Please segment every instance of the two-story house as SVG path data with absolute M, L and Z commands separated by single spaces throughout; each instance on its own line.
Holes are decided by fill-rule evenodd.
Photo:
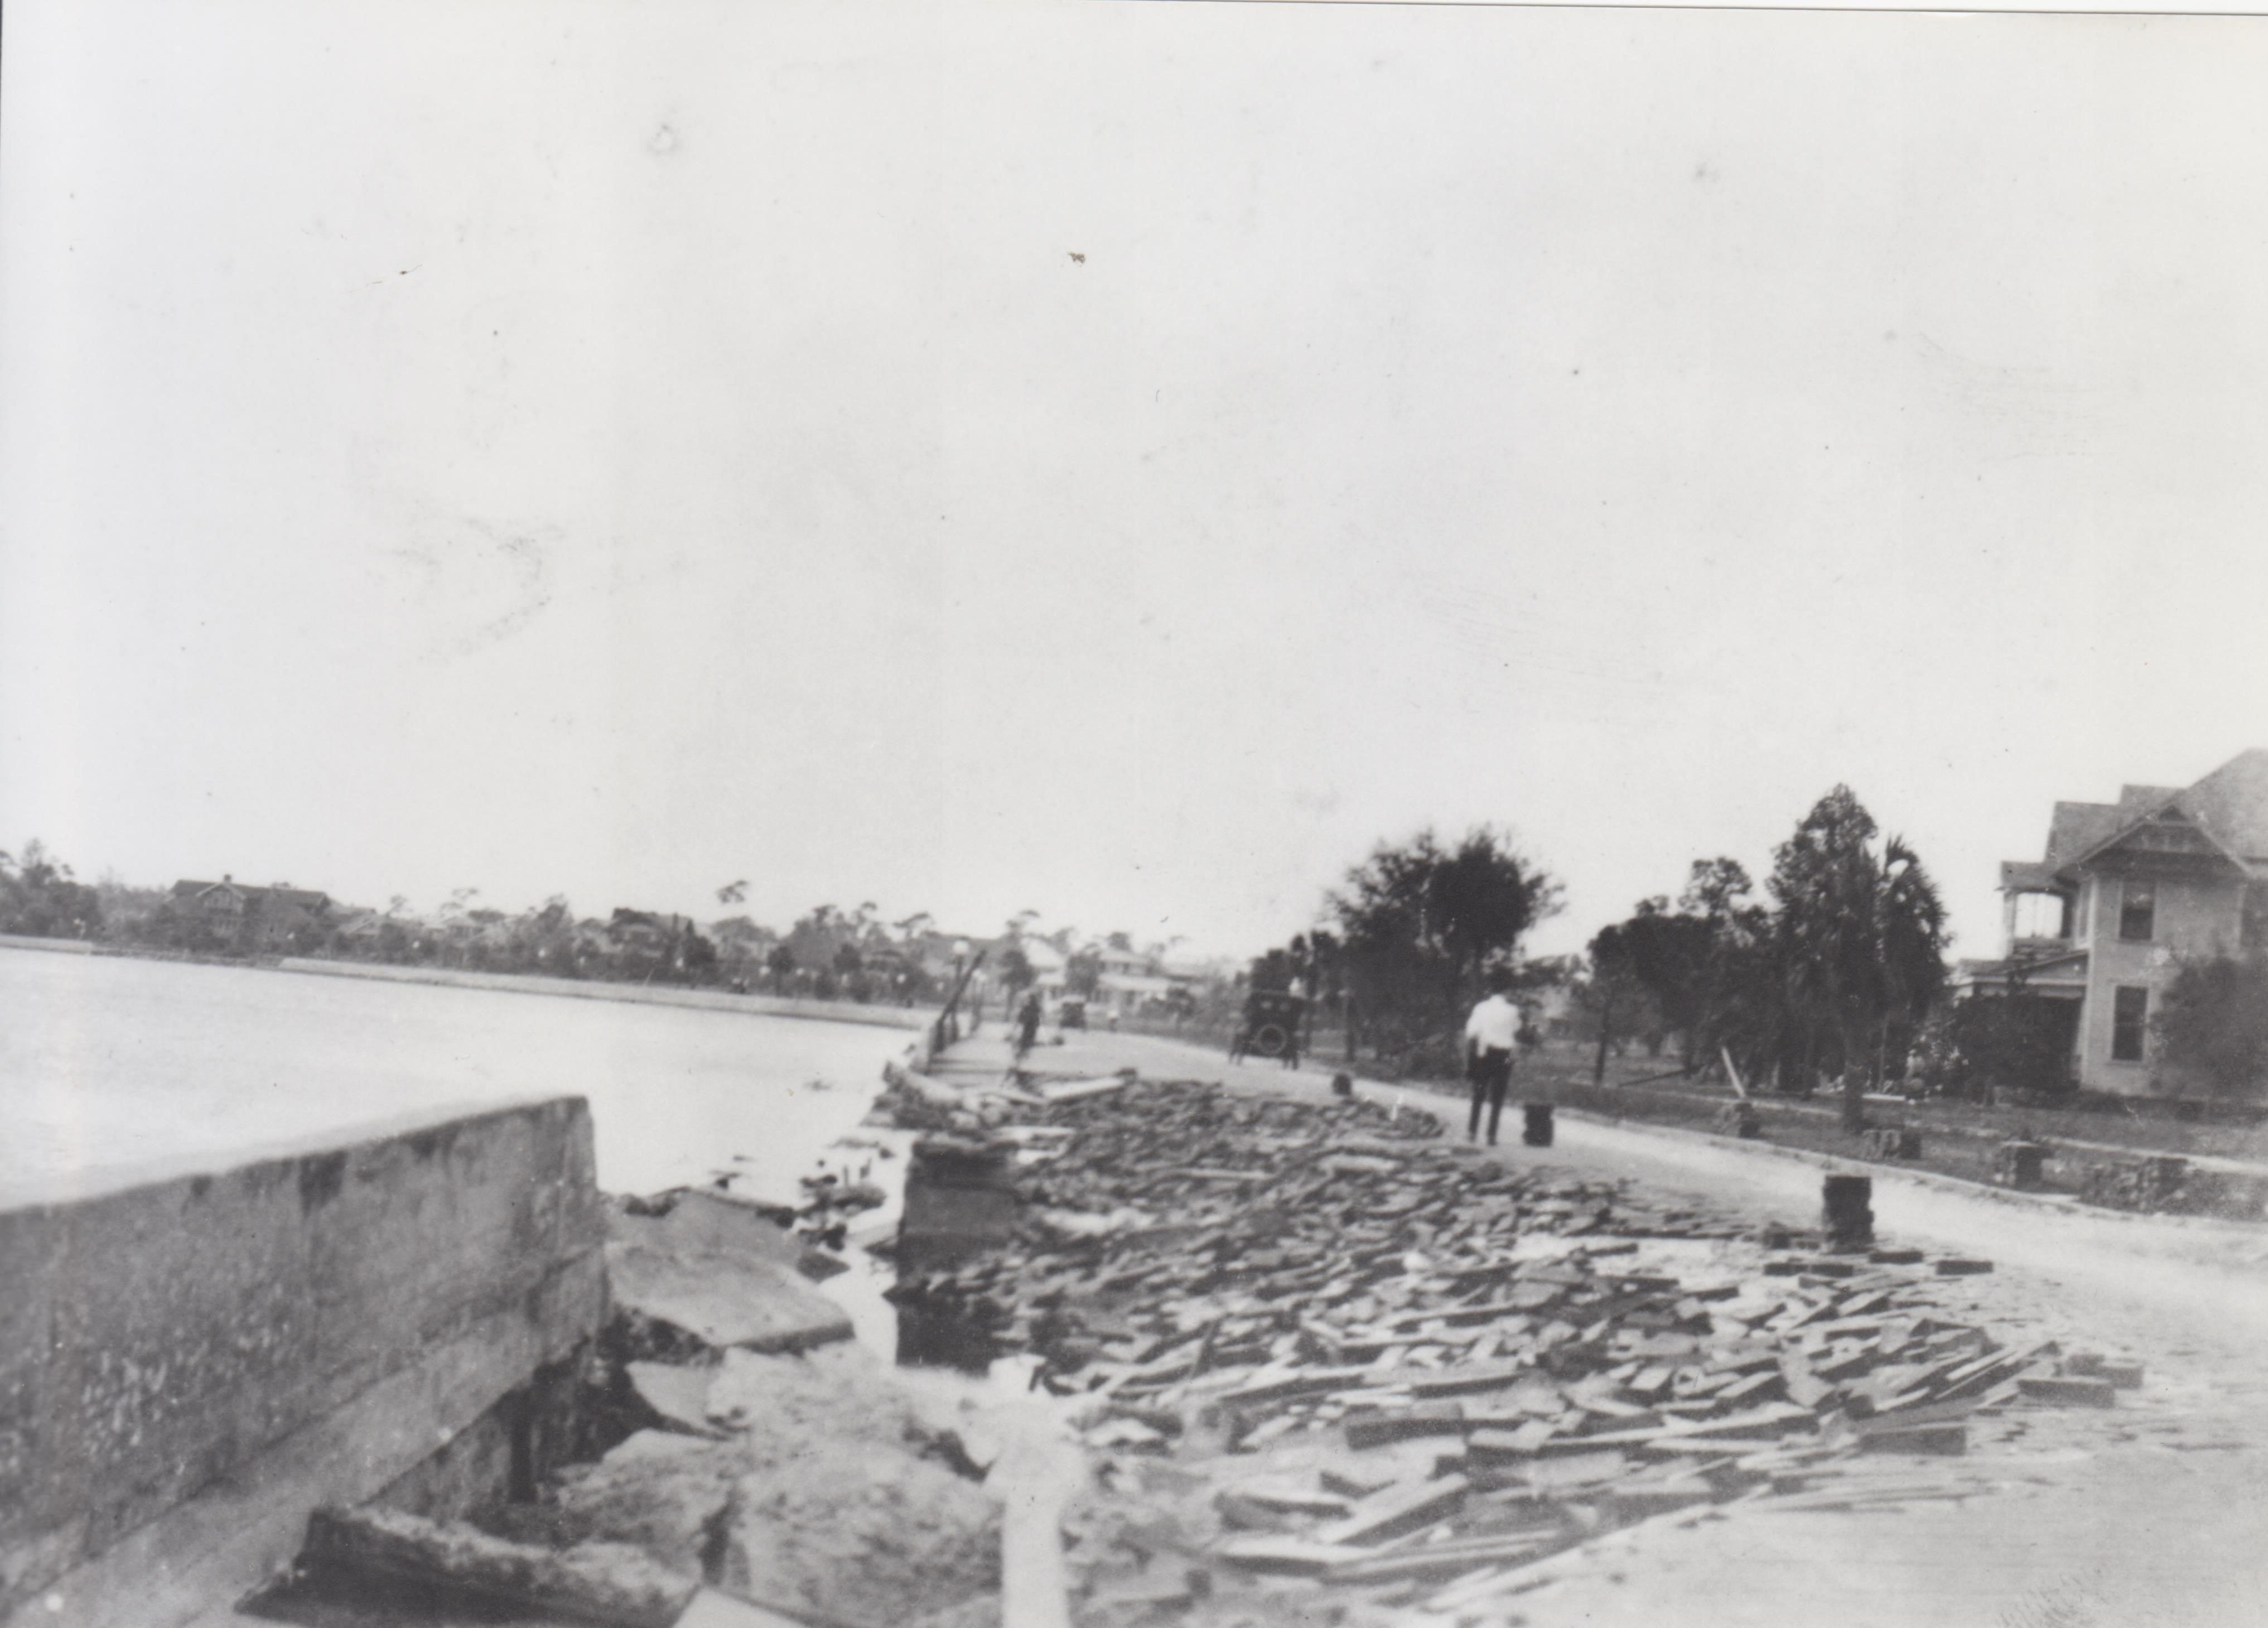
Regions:
M 1962 961 L 1954 983 L 1959 997 L 1993 996 L 2020 988 L 2067 1008 L 2073 1072 L 2083 1089 L 2133 1095 L 2152 1090 L 2150 1021 L 2182 959 L 2268 948 L 2268 749 L 2242 753 L 2189 787 L 2125 785 L 2117 803 L 2056 803 L 2043 860 L 2006 862 L 2000 866 L 2007 952 L 1997 961 Z
M 317 890 L 299 889 L 282 882 L 266 887 L 236 883 L 225 874 L 218 883 L 186 879 L 176 881 L 172 893 L 176 902 L 221 939 L 244 951 L 276 952 L 291 947 L 297 938 L 325 930 L 332 903 L 328 895 Z

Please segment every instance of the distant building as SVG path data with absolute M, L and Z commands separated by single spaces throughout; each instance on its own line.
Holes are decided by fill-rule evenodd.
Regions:
M 235 947 L 251 951 L 276 951 L 287 948 L 302 932 L 319 932 L 328 930 L 331 900 L 321 891 L 294 888 L 288 882 L 261 886 L 237 883 L 226 873 L 219 882 L 178 880 L 173 889 L 173 901 L 203 926 Z
M 2004 861 L 2000 876 L 2007 948 L 2000 960 L 1961 961 L 1954 981 L 1956 996 L 1994 996 L 2019 990 L 2055 1001 L 2065 1015 L 2074 1076 L 2083 1089 L 2137 1095 L 2151 1089 L 2149 1024 L 2182 959 L 2268 947 L 2268 750 L 2249 749 L 2189 787 L 2126 785 L 2116 804 L 2057 802 L 2042 861 Z
M 1170 1006 L 1178 985 L 1172 978 L 1143 973 L 1103 971 L 1097 976 L 1094 1002 L 1101 1010 L 1130 1015 L 1154 1010 L 1163 1011 Z

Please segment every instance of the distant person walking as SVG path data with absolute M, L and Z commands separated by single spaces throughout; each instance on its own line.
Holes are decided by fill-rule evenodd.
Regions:
M 1018 1036 L 1015 1053 L 1020 1058 L 1035 1047 L 1042 1020 L 1042 1008 L 1040 995 L 1035 991 L 1027 995 L 1018 1014 Z
M 1484 1101 L 1487 1108 L 1487 1140 L 1490 1146 L 1497 1145 L 1500 1116 L 1513 1067 L 1514 1050 L 1521 1022 L 1520 1010 L 1508 998 L 1510 975 L 1501 968 L 1490 974 L 1490 993 L 1474 1006 L 1464 1028 L 1466 1066 L 1470 1089 L 1468 1141 L 1478 1140 Z

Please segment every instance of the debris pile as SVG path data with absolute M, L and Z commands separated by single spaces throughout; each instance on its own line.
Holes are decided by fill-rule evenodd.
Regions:
M 1274 1599 L 1288 1576 L 1340 1586 L 1374 1603 L 1458 1605 L 1519 1584 L 1519 1570 L 1608 1529 L 1670 1512 L 1758 1497 L 1788 1508 L 1947 1493 L 1951 1481 L 1877 1456 L 1962 1455 L 1971 1416 L 2021 1403 L 2102 1406 L 2138 1370 L 1973 1327 L 1948 1312 L 1938 1280 L 1991 1267 L 1889 1249 L 1836 1255 L 1760 1245 L 1724 1218 L 1560 1170 L 1500 1166 L 1441 1142 L 1432 1117 L 1341 1101 L 1318 1105 L 1231 1098 L 1203 1086 L 1143 1082 L 1105 1095 L 1034 1107 L 1014 1131 L 1023 1217 L 1010 1244 L 902 1281 L 901 1304 L 982 1329 L 992 1352 L 1027 1353 L 1037 1385 L 1081 1401 L 1085 1440 L 1109 1458 L 1104 1492 L 1074 1529 L 1084 1621 L 1100 1623 L 1251 1592 Z
M 1995 1150 L 1991 1170 L 1992 1181 L 1999 1185 L 2021 1190 L 2038 1190 L 2043 1184 L 2043 1168 L 2051 1150 L 2043 1143 L 2020 1138 L 2002 1142 Z
M 460 1520 L 432 1520 L 377 1504 L 318 1515 L 292 1588 L 269 1603 L 281 1620 L 331 1620 L 296 1613 L 398 1581 L 420 1587 L 390 1621 L 460 1621 L 440 1608 L 447 1601 L 490 1602 L 517 1612 L 630 1628 L 663 1628 L 680 1620 L 696 1597 L 736 1601 L 805 1622 L 932 1628 L 998 1628 L 1002 1514 L 963 1438 L 968 1422 L 947 1403 L 909 1391 L 878 1358 L 847 1343 L 802 1355 L 762 1355 L 742 1348 L 696 1351 L 687 1362 L 626 1364 L 626 1416 L 646 1421 L 594 1462 L 567 1466 L 530 1502 L 487 1503 Z M 739 1621 L 712 1604 L 704 1620 Z
M 2106 1160 L 2089 1164 L 2081 1170 L 2080 1195 L 2087 1203 L 2132 1212 L 2213 1216 L 2231 1219 L 2258 1219 L 2268 1213 L 2268 1180 L 2199 1168 L 2178 1156 L 2147 1156 L 2137 1159 Z

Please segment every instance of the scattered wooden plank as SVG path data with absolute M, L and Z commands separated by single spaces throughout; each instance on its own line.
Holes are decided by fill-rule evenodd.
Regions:
M 1331 1585 L 1355 1587 L 1436 1578 L 1454 1578 L 1484 1568 L 1529 1558 L 1563 1545 L 1569 1540 L 1557 1529 L 1507 1535 L 1473 1542 L 1428 1544 L 1336 1566 L 1322 1580 Z
M 1334 1567 L 1364 1557 L 1362 1550 L 1319 1543 L 1305 1538 L 1270 1536 L 1241 1537 L 1230 1540 L 1213 1552 L 1220 1561 L 1241 1570 L 1279 1575 L 1319 1576 Z
M 1350 1448 L 1363 1449 L 1398 1441 L 1430 1436 L 1463 1434 L 1466 1426 L 1462 1407 L 1454 1402 L 1422 1404 L 1402 1411 L 1371 1414 L 1348 1418 L 1343 1425 L 1344 1436 Z
M 1966 1452 L 1968 1435 L 1966 1424 L 1956 1422 L 1941 1422 L 1863 1430 L 1859 1437 L 1859 1452 L 1867 1454 L 1902 1453 L 1936 1455 L 1960 1455 Z
M 1397 1483 L 1359 1501 L 1344 1520 L 1319 1529 L 1310 1536 L 1317 1543 L 1339 1545 L 1370 1545 L 1435 1524 L 1462 1508 L 1470 1485 L 1462 1474 L 1454 1474 L 1438 1479 Z

